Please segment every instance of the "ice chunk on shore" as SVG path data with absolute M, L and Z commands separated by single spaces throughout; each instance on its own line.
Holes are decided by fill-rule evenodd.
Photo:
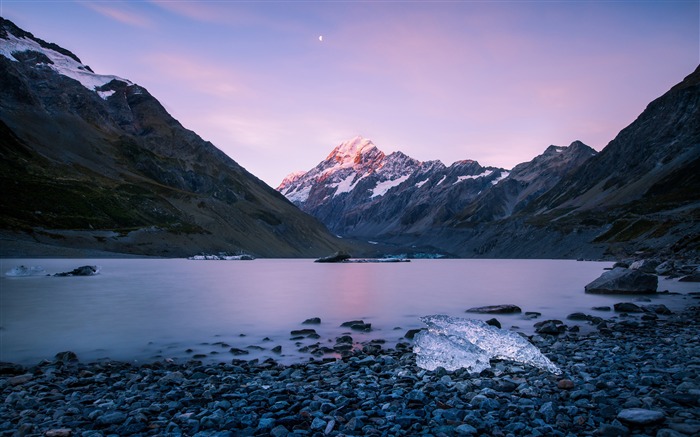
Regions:
M 5 273 L 6 276 L 13 277 L 22 277 L 38 275 L 44 275 L 45 271 L 43 267 L 39 266 L 28 266 L 21 265 L 13 268 Z
M 556 374 L 561 374 L 561 370 L 540 352 L 538 348 L 516 333 L 491 326 L 480 320 L 452 317 L 444 315 L 433 315 L 419 318 L 429 328 L 417 334 L 414 340 L 417 365 L 429 371 L 441 366 L 447 370 L 455 370 L 459 368 L 465 368 L 472 372 L 479 372 L 489 367 L 489 360 L 493 358 L 506 359 L 534 366 Z

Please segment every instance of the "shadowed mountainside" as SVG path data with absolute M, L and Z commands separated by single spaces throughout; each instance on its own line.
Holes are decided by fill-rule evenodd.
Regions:
M 313 257 L 346 248 L 348 244 L 330 234 L 320 222 L 302 212 L 211 144 L 185 128 L 144 88 L 121 78 L 96 74 L 69 51 L 36 38 L 4 19 L 0 19 L 0 167 L 2 254 L 8 256 L 61 254 L 61 248 L 162 256 L 182 256 L 204 251 L 248 252 L 258 256 L 291 257 Z

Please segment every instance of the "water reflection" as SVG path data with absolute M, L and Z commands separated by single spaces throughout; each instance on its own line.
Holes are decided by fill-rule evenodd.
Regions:
M 395 342 L 407 329 L 421 326 L 418 315 L 443 314 L 464 317 L 468 307 L 498 304 L 515 304 L 527 311 L 539 311 L 546 318 L 564 319 L 567 314 L 578 311 L 591 313 L 591 308 L 633 299 L 616 296 L 585 295 L 583 286 L 600 275 L 609 263 L 539 260 L 415 260 L 410 263 L 374 264 L 318 264 L 308 260 L 203 261 L 149 259 L 142 260 L 4 260 L 0 262 L 2 273 L 17 265 L 42 265 L 48 273 L 70 270 L 80 265 L 95 264 L 102 266 L 101 274 L 93 277 L 57 278 L 50 277 L 0 278 L 0 360 L 33 363 L 63 350 L 74 350 L 84 360 L 108 357 L 119 359 L 148 359 L 156 355 L 187 357 L 187 348 L 196 353 L 221 352 L 216 359 L 231 360 L 228 349 L 213 344 L 219 341 L 241 349 L 255 344 L 268 350 L 282 344 L 286 360 L 302 359 L 288 333 L 309 317 L 320 317 L 324 323 L 314 327 L 326 343 L 347 330 L 338 326 L 346 320 L 361 319 L 372 323 L 374 331 L 368 334 L 351 333 L 357 339 L 382 338 Z M 532 330 L 532 321 L 523 320 L 521 315 L 497 316 L 505 328 L 518 324 L 524 331 Z M 698 285 L 661 280 L 659 290 L 698 291 Z M 685 304 L 684 297 L 654 296 L 654 300 L 676 309 Z

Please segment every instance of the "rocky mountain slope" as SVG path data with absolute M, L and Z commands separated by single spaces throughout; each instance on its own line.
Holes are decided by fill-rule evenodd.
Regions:
M 563 257 L 612 258 L 650 253 L 674 257 L 697 257 L 700 253 L 700 66 L 696 70 L 662 96 L 650 103 L 635 121 L 621 131 L 601 152 L 567 174 L 555 185 L 510 218 L 487 223 L 473 224 L 468 214 L 458 215 L 450 222 L 423 235 L 394 239 L 395 243 L 417 242 L 434 245 L 465 256 L 504 257 Z
M 472 161 L 462 161 L 447 167 L 436 161 L 421 163 L 398 152 L 386 156 L 367 140 L 358 138 L 340 145 L 314 169 L 291 175 L 277 188 L 304 210 L 314 215 L 339 234 L 367 238 L 396 246 L 398 251 L 406 247 L 442 252 L 464 257 L 571 258 L 619 257 L 646 251 L 678 256 L 696 256 L 700 250 L 700 67 L 662 96 L 652 102 L 634 122 L 624 129 L 599 153 L 577 141 L 566 147 L 551 146 L 541 155 L 508 171 L 480 165 Z
M 400 152 L 385 155 L 369 140 L 357 137 L 336 147 L 327 158 L 308 172 L 300 172 L 289 175 L 277 189 L 301 208 L 323 221 L 329 228 L 342 235 L 380 240 L 399 235 L 418 235 L 457 220 L 463 219 L 472 222 L 488 222 L 510 216 L 556 184 L 565 175 L 597 153 L 579 141 L 568 147 L 550 146 L 544 153 L 527 163 L 519 164 L 511 172 L 501 168 L 483 167 L 477 162 L 470 160 L 458 161 L 448 167 L 438 161 L 419 162 Z
M 248 252 L 260 256 L 319 256 L 344 248 L 347 243 L 338 240 L 318 221 L 300 211 L 278 193 L 256 178 L 211 144 L 185 128 L 143 87 L 120 77 L 96 74 L 74 54 L 54 44 L 41 40 L 0 17 L 0 188 L 3 193 L 0 203 L 1 248 L 3 256 L 72 254 L 71 249 L 165 256 L 182 256 L 204 251 Z
M 380 237 L 385 234 L 405 232 L 418 232 L 431 226 L 434 222 L 446 219 L 472 202 L 480 193 L 508 175 L 503 168 L 483 167 L 474 161 L 459 161 L 448 167 L 439 161 L 420 162 L 400 152 L 396 152 L 386 155 L 369 140 L 361 137 L 356 137 L 337 146 L 326 158 L 310 171 L 294 173 L 285 178 L 277 189 L 302 209 L 318 218 L 339 235 L 368 238 Z

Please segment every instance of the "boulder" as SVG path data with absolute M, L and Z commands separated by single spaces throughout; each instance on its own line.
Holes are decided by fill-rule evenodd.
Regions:
M 319 324 L 321 323 L 321 319 L 318 317 L 312 317 L 314 318 L 310 318 L 303 321 L 302 324 Z
M 422 329 L 409 329 L 404 335 L 405 338 L 410 339 L 412 340 L 415 336 L 415 335 L 419 333 Z
M 520 313 L 522 312 L 521 308 L 515 305 L 509 304 L 502 305 L 495 305 L 478 307 L 474 307 L 466 310 L 466 312 L 480 313 L 489 314 L 505 314 Z
M 97 266 L 93 266 L 85 265 L 87 266 L 82 266 L 75 269 L 69 272 L 65 272 L 57 273 L 53 276 L 61 277 L 74 276 L 91 276 L 97 274 L 98 270 Z
M 660 262 L 655 260 L 647 259 L 642 260 L 638 260 L 632 263 L 629 268 L 633 270 L 638 270 L 644 273 L 656 274 L 656 268 L 659 266 Z
M 77 354 L 71 351 L 62 351 L 64 352 L 60 352 L 55 355 L 55 360 L 61 362 L 66 363 L 73 362 L 77 362 L 78 360 Z
M 488 325 L 493 326 L 500 329 L 502 326 L 500 322 L 495 318 L 492 318 L 484 322 Z
M 355 320 L 351 321 L 345 322 L 340 325 L 342 327 L 348 327 L 353 330 L 364 331 L 368 332 L 371 331 L 371 323 L 365 323 L 364 321 L 360 320 Z
M 684 276 L 679 279 L 679 282 L 700 282 L 700 272 L 696 272 L 689 275 Z
M 604 294 L 652 294 L 656 292 L 658 285 L 658 277 L 655 275 L 644 273 L 638 270 L 628 269 L 619 267 L 612 270 L 604 272 L 600 277 L 585 286 L 585 293 Z
M 289 333 L 293 336 L 310 336 L 315 335 L 317 334 L 315 330 L 313 329 L 301 329 L 299 330 L 293 330 Z
M 639 313 L 644 312 L 644 310 L 636 304 L 628 302 L 624 302 L 622 303 L 618 303 L 614 304 L 614 309 L 616 312 L 635 313 Z
M 351 258 L 351 255 L 343 251 L 339 251 L 334 254 L 326 257 L 319 258 L 314 262 L 321 263 L 337 263 L 342 262 Z
M 647 312 L 662 315 L 669 315 L 673 314 L 671 310 L 669 308 L 662 304 L 652 304 L 648 305 L 643 305 L 641 309 Z
M 562 321 L 558 320 L 546 320 L 534 324 L 535 332 L 539 334 L 554 335 L 558 335 L 566 331 L 566 325 L 564 325 Z
M 674 261 L 672 261 L 668 260 L 660 264 L 656 267 L 655 272 L 658 275 L 666 276 L 674 272 L 675 268 L 675 264 Z
M 576 312 L 576 313 L 569 314 L 567 317 L 568 320 L 583 321 L 587 321 L 591 319 L 591 316 L 585 314 L 580 312 Z

